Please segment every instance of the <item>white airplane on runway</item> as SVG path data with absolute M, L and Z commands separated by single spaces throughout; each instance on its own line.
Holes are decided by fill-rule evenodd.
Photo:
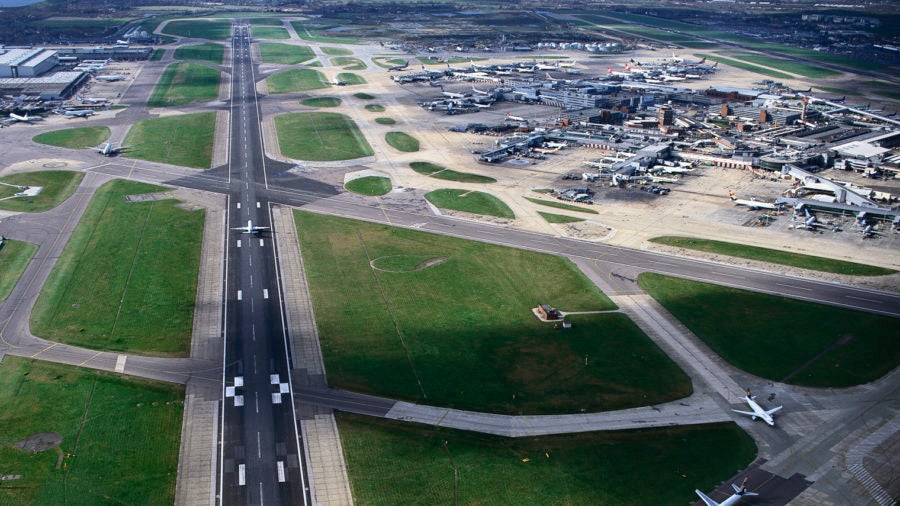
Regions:
M 98 149 L 98 153 L 104 156 L 112 156 L 116 155 L 125 150 L 131 146 L 121 146 L 117 148 L 113 147 L 112 142 L 106 142 L 103 147 Z
M 779 406 L 770 410 L 765 410 L 756 403 L 754 395 L 753 397 L 748 389 L 745 397 L 741 398 L 752 408 L 753 412 L 733 409 L 734 412 L 749 416 L 754 420 L 759 418 L 766 422 L 768 425 L 773 426 L 775 425 L 772 414 L 782 409 L 783 406 Z
M 720 503 L 713 500 L 700 491 L 695 489 L 695 493 L 700 497 L 707 506 L 730 506 L 738 503 L 744 496 L 758 496 L 759 494 L 752 492 L 746 491 L 747 478 L 746 477 L 740 489 L 736 484 L 731 484 L 736 493 Z
M 243 233 L 256 234 L 266 231 L 270 230 L 270 227 L 253 226 L 252 220 L 248 220 L 247 225 L 248 226 L 232 228 L 232 230 L 237 230 Z

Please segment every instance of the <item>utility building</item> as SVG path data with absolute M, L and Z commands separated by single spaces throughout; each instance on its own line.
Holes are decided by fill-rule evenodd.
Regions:
M 31 77 L 36 77 L 48 71 L 58 64 L 58 60 L 56 51 L 39 48 L 32 49 L 18 49 L 0 50 L 0 78 Z

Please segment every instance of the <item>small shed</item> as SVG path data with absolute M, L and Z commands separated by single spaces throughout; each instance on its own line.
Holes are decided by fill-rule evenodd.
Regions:
M 548 304 L 540 304 L 536 309 L 537 313 L 541 319 L 546 320 L 557 320 L 561 319 L 561 315 L 557 309 L 552 307 Z

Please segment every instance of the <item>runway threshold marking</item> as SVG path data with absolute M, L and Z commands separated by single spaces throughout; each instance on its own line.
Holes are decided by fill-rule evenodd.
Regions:
M 246 485 L 246 475 L 245 464 L 239 464 L 238 469 L 238 486 L 242 486 Z
M 278 481 L 281 483 L 285 482 L 286 480 L 285 472 L 284 467 L 284 462 L 282 461 L 277 461 L 277 469 Z
M 237 300 L 242 300 L 242 290 L 238 290 L 237 293 Z
M 263 292 L 264 299 L 268 299 L 269 298 L 268 289 L 264 289 Z
M 119 354 L 116 362 L 115 369 L 115 373 L 124 373 L 127 356 L 123 354 Z

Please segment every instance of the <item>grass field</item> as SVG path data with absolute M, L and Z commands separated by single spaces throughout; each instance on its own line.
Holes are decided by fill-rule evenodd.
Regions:
M 290 35 L 286 29 L 280 26 L 252 26 L 251 29 L 252 37 L 256 39 L 266 39 L 279 40 L 290 39 Z
M 340 106 L 342 102 L 340 98 L 332 97 L 316 97 L 312 98 L 301 100 L 301 104 L 312 107 L 336 107 Z
M 250 25 L 257 26 L 276 26 L 280 27 L 283 26 L 283 20 L 279 17 L 257 17 L 253 18 L 248 15 L 242 14 L 242 16 L 251 18 L 248 21 Z M 256 14 L 261 14 L 259 13 L 253 13 Z
M 21 186 L 44 187 L 38 196 L 30 197 L 18 197 L 10 199 L 0 200 L 0 209 L 9 211 L 24 212 L 42 212 L 54 208 L 73 194 L 84 177 L 84 172 L 62 171 L 40 171 L 34 172 L 21 173 L 0 177 L 0 182 Z M 20 191 L 19 189 L 0 184 L 0 198 L 12 196 Z
M 719 55 L 709 54 L 696 54 L 701 58 L 706 57 L 708 60 L 712 60 L 718 62 L 737 68 L 750 71 L 758 74 L 781 79 L 793 79 L 795 76 L 786 73 L 752 64 L 742 61 L 723 57 Z
M 515 219 L 514 211 L 499 199 L 489 194 L 481 192 L 456 189 L 441 189 L 426 193 L 425 198 L 438 208 L 454 210 L 509 219 Z
M 194 19 L 192 20 L 178 20 L 169 22 L 164 29 L 164 33 L 176 36 L 214 40 L 221 40 L 228 39 L 231 35 L 231 20 L 215 19 L 204 20 L 200 19 Z
M 566 204 L 562 202 L 540 199 L 527 197 L 523 197 L 528 201 L 536 204 L 554 208 L 590 214 L 600 214 L 595 210 L 587 207 L 583 207 L 570 204 Z
M 262 63 L 273 63 L 293 65 L 314 59 L 315 55 L 309 46 L 299 46 L 277 43 L 257 43 Z
M 204 61 L 219 65 L 223 64 L 224 52 L 224 45 L 216 43 L 205 43 L 200 45 L 182 46 L 178 47 L 174 53 L 174 58 L 182 60 L 191 60 Z
M 222 73 L 212 68 L 193 63 L 178 63 L 168 66 L 146 104 L 151 107 L 160 107 L 186 105 L 192 102 L 213 100 L 217 98 Z
M 900 333 L 897 319 L 840 308 L 648 273 L 639 275 L 639 285 L 658 301 L 719 355 L 734 366 L 761 377 L 791 384 L 816 387 L 845 387 L 872 381 L 882 376 L 900 364 L 900 347 L 896 346 Z
M 621 312 L 570 316 L 573 328 L 560 331 L 535 319 L 530 309 L 539 303 L 550 303 L 564 311 L 609 310 L 615 306 L 565 258 L 353 220 L 296 212 L 295 216 L 330 384 L 336 387 L 443 406 L 513 414 L 527 414 L 611 410 L 673 400 L 691 394 L 690 380 Z
M 327 28 L 313 26 L 305 24 L 303 21 L 291 21 L 292 25 L 301 39 L 322 43 L 345 44 L 354 44 L 359 42 L 355 39 L 344 37 L 336 37 L 323 33 Z
M 507 438 L 470 432 L 336 413 L 354 499 L 360 504 L 409 505 L 454 504 L 479 505 L 576 505 L 609 506 L 657 504 L 688 504 L 695 498 L 694 489 L 710 490 L 755 459 L 757 449 L 751 438 L 734 424 L 719 424 L 633 431 L 592 432 L 566 435 L 522 438 Z
M 419 141 L 413 137 L 403 132 L 388 132 L 385 136 L 385 140 L 389 145 L 398 150 L 404 152 L 415 152 L 419 151 L 420 145 Z
M 374 96 L 366 93 L 358 92 L 360 93 L 355 93 L 353 96 L 358 99 L 363 100 L 371 100 L 375 98 Z
M 578 222 L 585 221 L 585 219 L 581 218 L 564 215 L 555 214 L 538 211 L 538 214 L 545 219 L 548 223 L 555 224 L 561 224 Z
M 368 104 L 364 107 L 366 111 L 373 112 L 383 112 L 387 109 L 382 105 L 378 104 Z
M 22 479 L 0 482 L 0 504 L 67 504 L 71 505 L 112 504 L 171 505 L 174 499 L 184 398 L 183 386 L 141 380 L 70 366 L 6 356 L 0 368 L 0 475 L 20 474 Z M 63 438 L 58 446 L 39 452 L 25 451 L 12 444 L 37 433 L 55 433 Z
M 406 64 L 407 60 L 406 59 L 397 57 L 375 57 L 371 60 L 380 67 L 385 68 L 389 68 L 393 66 Z
M 415 172 L 432 177 L 437 179 L 453 181 L 469 183 L 491 183 L 496 182 L 496 179 L 490 177 L 470 173 L 460 172 L 448 169 L 439 165 L 428 162 L 413 162 L 409 165 Z
M 110 138 L 110 131 L 108 127 L 102 126 L 94 126 L 92 127 L 82 127 L 70 128 L 43 133 L 35 136 L 32 140 L 37 143 L 67 148 L 74 149 L 83 149 L 97 146 Z
M 366 84 L 367 82 L 365 78 L 357 74 L 350 72 L 342 72 L 337 75 L 337 81 L 342 82 L 346 85 L 355 85 Z
M 374 119 L 377 124 L 384 125 L 394 125 L 398 122 L 392 118 L 388 117 L 379 117 Z
M 319 49 L 325 54 L 331 56 L 348 56 L 353 54 L 352 51 L 344 48 L 332 47 L 324 46 Z
M 344 67 L 344 70 L 365 70 L 367 67 L 365 63 L 361 60 L 353 57 L 339 56 L 331 59 L 332 65 Z
M 752 63 L 812 78 L 817 78 L 830 77 L 840 75 L 840 72 L 779 58 L 776 58 L 761 54 L 742 51 L 728 51 L 722 53 L 728 56 Z
M 160 61 L 163 57 L 165 54 L 166 49 L 155 49 L 152 54 L 150 58 L 150 61 Z
M 390 179 L 386 177 L 370 176 L 355 179 L 349 182 L 344 185 L 345 189 L 354 193 L 370 196 L 377 196 L 384 195 L 390 192 L 392 188 Z
M 50 340 L 101 350 L 180 356 L 186 356 L 190 343 L 204 213 L 179 209 L 175 200 L 125 202 L 125 195 L 163 191 L 162 187 L 114 179 L 98 189 L 46 283 L 32 313 L 31 328 L 35 334 Z
M 672 246 L 762 261 L 825 272 L 850 275 L 869 276 L 891 275 L 897 271 L 879 267 L 838 260 L 740 244 L 687 237 L 665 236 L 650 239 L 652 242 Z
M 348 160 L 372 155 L 374 152 L 352 119 L 342 114 L 326 112 L 310 112 L 280 115 L 275 117 L 275 123 L 282 154 L 295 159 L 313 161 L 325 161 Z
M 269 92 L 273 94 L 300 92 L 326 88 L 330 86 L 324 74 L 317 70 L 302 68 L 304 69 L 293 69 L 277 73 L 272 75 L 266 80 Z
M 7 298 L 24 271 L 37 249 L 37 245 L 25 242 L 4 239 L 0 248 L 0 303 Z
M 147 119 L 136 122 L 129 131 L 123 144 L 130 146 L 121 156 L 201 169 L 209 168 L 211 164 L 216 112 L 205 112 L 183 115 Z

